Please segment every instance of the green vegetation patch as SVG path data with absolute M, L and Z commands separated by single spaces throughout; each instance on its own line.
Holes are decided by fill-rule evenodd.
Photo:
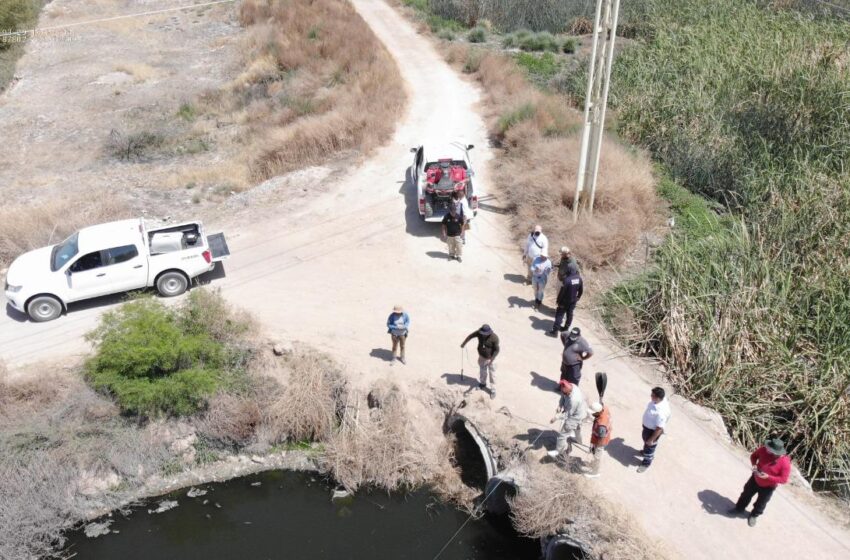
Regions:
M 547 52 L 539 55 L 531 53 L 522 52 L 515 54 L 515 59 L 518 65 L 525 69 L 531 79 L 539 85 L 544 86 L 557 74 L 561 66 L 559 59 L 552 52 Z
M 170 308 L 150 298 L 136 300 L 105 314 L 99 327 L 86 337 L 96 345 L 95 355 L 86 363 L 85 378 L 95 389 L 112 395 L 124 413 L 153 417 L 164 415 L 186 415 L 196 412 L 205 406 L 207 399 L 219 389 L 237 380 L 241 358 L 226 342 L 223 326 L 229 324 L 226 317 L 212 316 L 212 312 L 222 309 L 223 304 L 215 301 L 217 297 L 198 291 L 192 293 L 183 306 Z M 231 320 L 235 330 L 244 332 L 245 325 Z M 214 304 L 211 308 L 204 307 L 210 302 Z
M 652 32 L 636 34 L 641 44 L 623 51 L 616 62 L 611 91 L 621 135 L 649 149 L 670 171 L 673 181 L 661 185 L 678 218 L 670 238 L 655 252 L 657 268 L 613 292 L 606 315 L 630 320 L 630 328 L 621 329 L 638 350 L 656 355 L 667 363 L 672 381 L 689 396 L 720 411 L 736 438 L 752 447 L 774 432 L 788 438 L 796 460 L 809 480 L 842 485 L 850 478 L 850 407 L 846 364 L 850 362 L 850 139 L 850 27 L 846 22 L 732 0 L 700 1 L 652 0 L 646 4 Z M 695 197 L 669 185 L 680 185 L 715 202 L 725 218 L 710 218 Z

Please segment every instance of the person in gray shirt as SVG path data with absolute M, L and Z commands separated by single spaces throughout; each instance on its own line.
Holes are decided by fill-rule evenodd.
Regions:
M 564 347 L 562 359 L 560 379 L 568 381 L 573 384 L 578 385 L 581 378 L 581 371 L 583 362 L 593 356 L 593 350 L 587 341 L 581 336 L 581 332 L 579 328 L 575 327 L 568 333 L 562 333 L 561 337 Z

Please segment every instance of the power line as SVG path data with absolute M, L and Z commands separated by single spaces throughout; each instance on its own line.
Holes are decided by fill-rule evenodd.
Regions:
M 42 27 L 37 29 L 21 30 L 12 32 L 0 33 L 0 38 L 4 37 L 22 35 L 33 35 L 37 32 L 40 33 L 73 27 L 133 18 L 186 10 L 214 5 L 237 2 L 234 0 L 215 0 L 209 2 L 162 9 L 97 19 L 54 26 Z

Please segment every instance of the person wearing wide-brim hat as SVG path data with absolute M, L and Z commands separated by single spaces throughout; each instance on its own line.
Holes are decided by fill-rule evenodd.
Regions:
M 405 352 L 406 340 L 409 333 L 410 323 L 410 318 L 401 305 L 395 305 L 387 320 L 388 333 L 391 334 L 393 359 L 395 359 L 397 350 L 399 350 L 399 360 L 402 364 L 406 364 Z
M 467 336 L 461 345 L 461 349 L 473 338 L 477 338 L 478 342 L 477 346 L 479 371 L 479 388 L 483 390 L 488 390 L 488 376 L 489 378 L 489 391 L 491 399 L 495 398 L 495 366 L 494 361 L 500 351 L 499 338 L 488 324 L 484 324 L 478 329 Z
M 752 510 L 748 518 L 748 523 L 750 527 L 756 526 L 757 518 L 763 514 L 766 506 L 778 486 L 787 483 L 791 468 L 791 463 L 786 451 L 784 442 L 779 438 L 772 438 L 751 454 L 752 475 L 745 485 L 743 490 L 735 506 L 729 511 L 730 515 L 738 516 L 745 513 L 747 507 L 754 496 L 758 495 Z

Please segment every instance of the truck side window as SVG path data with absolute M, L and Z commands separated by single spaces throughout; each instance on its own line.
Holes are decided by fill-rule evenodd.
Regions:
M 135 245 L 127 245 L 108 249 L 104 251 L 103 250 L 105 263 L 106 266 L 126 262 L 138 256 L 138 251 Z
M 73 272 L 80 272 L 93 269 L 102 266 L 101 251 L 97 251 L 82 256 L 69 268 Z

